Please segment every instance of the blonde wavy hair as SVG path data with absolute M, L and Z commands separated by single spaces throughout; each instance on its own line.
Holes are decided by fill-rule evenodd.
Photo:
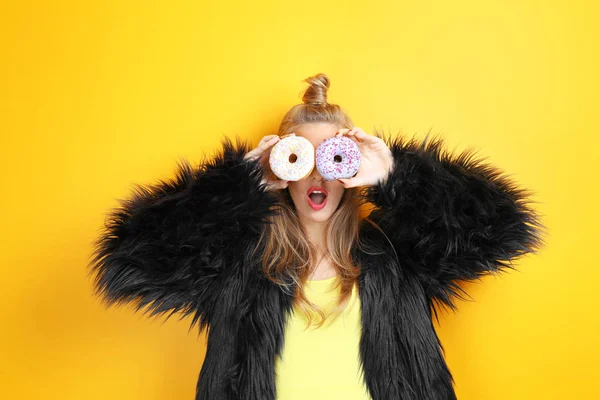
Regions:
M 340 295 L 337 302 L 328 314 L 306 298 L 303 288 L 306 281 L 318 264 L 316 247 L 307 239 L 297 214 L 290 194 L 287 189 L 277 191 L 281 199 L 281 212 L 272 217 L 262 233 L 257 249 L 264 244 L 264 251 L 261 256 L 262 270 L 269 280 L 289 290 L 289 279 L 293 281 L 298 289 L 294 295 L 294 304 L 307 316 L 308 322 L 305 329 L 312 325 L 314 315 L 321 318 L 314 324 L 317 328 L 323 325 L 328 317 L 334 319 L 341 315 L 350 300 L 352 291 L 360 272 L 360 266 L 354 264 L 351 254 L 351 249 L 358 244 L 358 235 L 360 207 L 363 203 L 359 188 L 349 188 L 344 191 L 340 204 L 327 223 L 325 247 L 337 273 L 335 288 L 340 287 Z M 325 74 L 318 74 L 303 80 L 309 84 L 302 96 L 303 104 L 294 105 L 284 116 L 277 132 L 280 137 L 292 133 L 300 125 L 310 123 L 330 123 L 340 128 L 352 128 L 353 124 L 350 118 L 338 105 L 327 103 L 327 91 L 331 83 Z

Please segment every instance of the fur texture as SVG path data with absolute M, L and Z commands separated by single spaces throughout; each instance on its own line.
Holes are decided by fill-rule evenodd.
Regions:
M 138 309 L 147 306 L 152 315 L 177 313 L 194 316 L 192 326 L 209 327 L 207 351 L 197 384 L 196 399 L 226 400 L 243 399 L 267 400 L 276 398 L 275 360 L 282 350 L 286 320 L 292 309 L 292 295 L 266 279 L 256 258 L 250 257 L 267 217 L 277 211 L 277 199 L 261 185 L 262 171 L 256 162 L 241 159 L 251 148 L 238 140 L 236 146 L 224 138 L 223 150 L 212 159 L 193 168 L 186 162 L 178 166 L 176 179 L 146 187 L 142 186 L 109 215 L 105 230 L 98 240 L 91 265 L 97 292 L 109 303 L 133 302 Z M 455 399 L 452 377 L 443 358 L 442 348 L 432 322 L 435 302 L 453 307 L 453 299 L 461 294 L 459 282 L 510 267 L 510 259 L 538 250 L 542 244 L 542 226 L 537 215 L 526 206 L 527 194 L 496 169 L 474 158 L 467 152 L 456 157 L 443 151 L 441 140 L 419 143 L 398 138 L 387 140 L 394 157 L 394 169 L 385 179 L 363 193 L 376 207 L 367 219 L 362 221 L 360 234 L 366 246 L 352 249 L 352 254 L 361 271 L 358 281 L 362 313 L 362 334 L 360 342 L 360 359 L 365 383 L 374 400 L 424 400 Z
M 120 200 L 120 207 L 113 209 L 107 217 L 104 230 L 95 244 L 91 266 L 95 276 L 96 293 L 100 295 L 109 303 L 135 302 L 138 310 L 146 306 L 151 315 L 183 311 L 183 316 L 194 314 L 194 323 L 198 322 L 201 328 L 208 326 L 216 306 L 215 302 L 223 288 L 222 275 L 227 266 L 225 253 L 243 254 L 242 239 L 259 233 L 262 225 L 270 213 L 276 212 L 276 198 L 261 186 L 262 173 L 257 162 L 242 162 L 242 158 L 249 149 L 249 145 L 238 140 L 236 145 L 226 138 L 223 143 L 223 151 L 211 160 L 206 160 L 194 168 L 184 159 L 177 166 L 175 178 L 152 185 L 137 185 L 129 198 Z
M 440 136 L 428 141 L 429 134 L 421 143 L 415 138 L 408 140 L 400 136 L 386 139 L 394 157 L 394 169 L 387 180 L 365 190 L 365 197 L 379 208 L 369 216 L 385 231 L 397 256 L 403 259 L 401 265 L 421 281 L 429 299 L 440 305 L 454 309 L 453 300 L 466 294 L 459 285 L 459 281 L 473 281 L 488 273 L 499 273 L 512 268 L 512 260 L 526 254 L 538 252 L 544 245 L 545 228 L 538 214 L 530 206 L 532 192 L 520 187 L 499 169 L 475 156 L 471 148 L 456 156 L 445 149 L 443 140 Z

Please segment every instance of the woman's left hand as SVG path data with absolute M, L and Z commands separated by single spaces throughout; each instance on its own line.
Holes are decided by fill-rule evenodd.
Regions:
M 390 150 L 384 141 L 380 138 L 366 133 L 359 127 L 355 127 L 351 129 L 342 129 L 337 132 L 335 136 L 345 136 L 350 138 L 357 144 L 361 154 L 361 161 L 359 170 L 354 177 L 345 179 L 337 179 L 343 184 L 345 188 L 349 188 L 359 186 L 373 186 L 379 181 L 385 179 L 391 171 L 393 167 L 393 156 Z

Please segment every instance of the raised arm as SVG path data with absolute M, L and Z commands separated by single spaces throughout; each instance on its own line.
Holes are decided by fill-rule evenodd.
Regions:
M 455 155 L 444 149 L 444 143 L 441 138 L 425 139 L 421 142 L 416 139 L 407 140 L 401 137 L 385 139 L 393 156 L 393 169 L 375 185 L 366 188 L 366 198 L 377 207 L 368 217 L 380 226 L 392 243 L 396 253 L 406 255 L 410 265 L 402 265 L 419 276 L 429 296 L 453 308 L 452 300 L 456 296 L 461 297 L 462 291 L 457 282 L 474 280 L 487 273 L 494 273 L 512 267 L 512 260 L 527 253 L 536 253 L 544 244 L 543 239 L 545 228 L 540 221 L 539 215 L 529 206 L 531 193 L 517 184 L 495 167 L 474 156 L 471 149 Z
M 268 215 L 275 212 L 276 198 L 264 185 L 263 172 L 257 159 L 243 159 L 250 148 L 238 139 L 236 145 L 226 138 L 222 141 L 222 150 L 213 158 L 193 167 L 185 159 L 177 165 L 175 178 L 144 186 L 138 185 L 128 198 L 119 201 L 121 206 L 112 210 L 107 217 L 103 231 L 95 243 L 90 269 L 94 276 L 95 294 L 100 295 L 108 304 L 134 302 L 138 310 L 147 305 L 152 315 L 170 311 L 169 316 L 178 311 L 194 315 L 193 324 L 199 322 L 201 329 L 208 324 L 220 290 L 218 278 L 226 268 L 224 254 L 245 237 L 259 232 Z

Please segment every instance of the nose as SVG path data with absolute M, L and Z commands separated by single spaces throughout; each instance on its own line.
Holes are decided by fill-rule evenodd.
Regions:
M 320 175 L 316 166 L 315 164 L 315 166 L 309 175 L 309 177 L 311 180 L 322 181 L 325 179 Z

